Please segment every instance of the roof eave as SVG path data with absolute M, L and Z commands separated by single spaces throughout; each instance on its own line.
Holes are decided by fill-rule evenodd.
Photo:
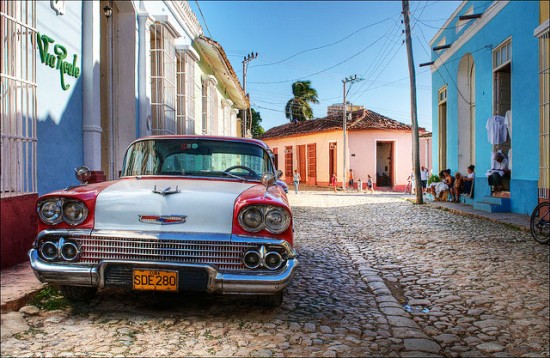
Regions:
M 234 103 L 236 108 L 241 109 L 249 108 L 248 100 L 234 71 L 222 47 L 216 42 L 204 36 L 199 36 L 194 41 L 195 48 L 200 55 L 211 67 L 216 77 L 223 85 L 227 90 L 229 99 Z M 215 56 L 210 55 L 214 52 Z

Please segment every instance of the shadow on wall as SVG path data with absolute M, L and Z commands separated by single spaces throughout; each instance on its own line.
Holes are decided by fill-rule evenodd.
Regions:
M 66 103 L 66 107 L 57 125 L 50 115 L 45 118 L 39 118 L 37 125 L 37 170 L 38 192 L 42 194 L 71 185 L 77 184 L 74 174 L 74 168 L 83 165 L 83 110 L 82 87 L 82 75 L 71 87 L 71 94 Z M 56 91 L 61 89 L 55 88 Z

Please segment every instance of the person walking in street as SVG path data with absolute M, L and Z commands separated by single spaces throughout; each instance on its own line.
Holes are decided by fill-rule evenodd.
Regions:
M 366 185 L 366 192 L 370 191 L 372 195 L 374 193 L 373 188 L 373 183 L 372 179 L 370 175 L 368 175 L 368 177 Z
M 335 194 L 336 192 L 337 194 L 337 179 L 336 174 L 333 173 L 331 180 L 331 184 L 333 188 Z
M 348 179 L 348 188 L 349 190 L 353 190 L 354 188 L 354 175 L 352 169 L 349 170 Z
M 362 191 L 362 184 L 363 184 L 361 179 L 359 178 L 357 182 L 357 189 L 360 194 Z
M 420 172 L 421 181 L 422 193 L 425 194 L 427 186 L 428 176 L 429 178 L 429 172 L 427 168 L 423 166 L 421 166 L 421 174 Z
M 295 193 L 298 194 L 299 184 L 301 180 L 301 177 L 297 170 L 294 170 L 293 181 L 294 183 Z

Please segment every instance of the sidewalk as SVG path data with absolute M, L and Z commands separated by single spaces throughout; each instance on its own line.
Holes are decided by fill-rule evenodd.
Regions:
M 31 269 L 29 262 L 24 262 L 13 267 L 2 270 L 0 275 L 1 285 L 1 313 L 5 313 L 11 311 L 17 311 L 29 301 L 44 285 L 38 281 Z
M 428 205 L 452 212 L 458 214 L 470 216 L 487 220 L 508 225 L 515 228 L 527 231 L 530 231 L 530 216 L 528 215 L 512 213 L 490 213 L 474 209 L 473 206 L 461 203 L 443 202 L 428 200 L 424 196 L 424 203 Z M 416 198 L 413 196 L 407 196 L 407 200 L 414 202 Z

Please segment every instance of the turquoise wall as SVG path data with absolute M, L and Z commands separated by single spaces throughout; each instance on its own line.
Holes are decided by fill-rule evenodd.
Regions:
M 447 167 L 454 171 L 466 172 L 466 168 L 458 168 L 458 92 L 456 87 L 459 61 L 467 54 L 471 54 L 475 64 L 475 91 L 476 95 L 475 148 L 476 181 L 474 200 L 479 201 L 484 195 L 490 195 L 490 189 L 484 174 L 491 166 L 491 145 L 488 141 L 485 127 L 487 119 L 493 115 L 493 87 L 492 50 L 510 37 L 512 42 L 511 87 L 513 123 L 512 128 L 512 174 L 510 186 L 511 212 L 530 214 L 537 203 L 537 192 L 539 157 L 539 93 L 538 70 L 538 40 L 532 35 L 539 22 L 539 3 L 511 1 L 500 12 L 432 74 L 433 161 L 433 167 L 438 168 L 439 125 L 438 120 L 438 90 L 446 84 L 448 89 L 447 108 Z M 434 41 L 434 47 L 442 36 L 446 36 L 447 43 L 453 42 L 466 31 L 467 26 L 457 34 L 455 28 L 458 17 L 472 6 L 468 2 L 449 24 L 447 29 Z M 492 3 L 478 4 L 474 1 L 475 13 L 482 12 Z M 472 25 L 478 19 L 469 21 L 468 26 Z M 434 60 L 439 56 L 434 54 Z
M 65 47 L 67 51 L 67 60 L 72 64 L 74 54 L 78 55 L 77 62 L 81 75 L 77 78 L 65 74 L 65 83 L 71 86 L 65 91 L 61 86 L 60 71 L 41 62 L 39 50 L 36 54 L 38 120 L 37 125 L 37 170 L 38 192 L 42 194 L 71 185 L 77 184 L 73 169 L 83 164 L 82 111 L 82 68 L 81 64 L 82 56 L 82 3 L 78 1 L 65 1 L 66 6 L 64 15 L 58 15 L 50 6 L 50 1 L 36 1 L 37 32 L 52 38 L 55 42 L 49 45 L 49 53 L 54 54 L 54 45 L 59 44 Z

